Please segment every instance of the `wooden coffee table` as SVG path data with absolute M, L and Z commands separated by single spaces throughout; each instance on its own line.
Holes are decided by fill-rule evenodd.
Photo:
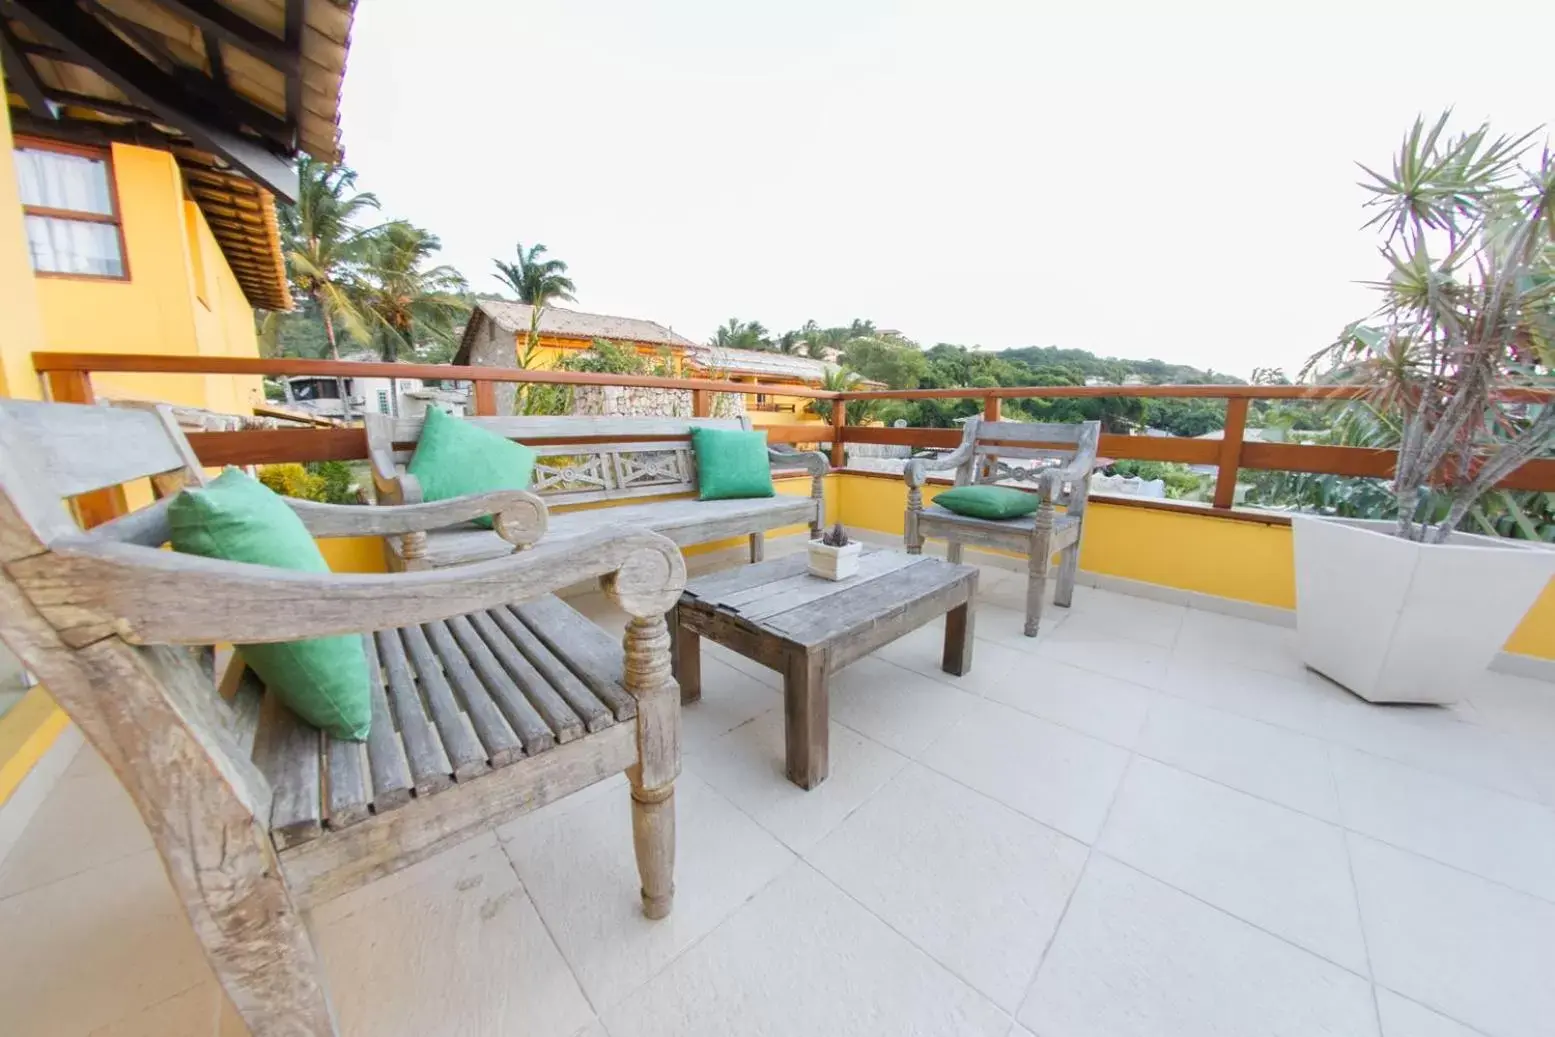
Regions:
M 947 615 L 942 670 L 959 676 L 969 672 L 972 661 L 977 568 L 927 556 L 865 548 L 857 575 L 838 582 L 808 575 L 805 554 L 791 555 L 691 580 L 672 615 L 673 657 L 683 703 L 693 703 L 701 697 L 700 641 L 703 636 L 785 675 L 786 768 L 789 779 L 803 788 L 812 788 L 827 778 L 829 767 L 828 678 L 846 665 L 942 615 Z

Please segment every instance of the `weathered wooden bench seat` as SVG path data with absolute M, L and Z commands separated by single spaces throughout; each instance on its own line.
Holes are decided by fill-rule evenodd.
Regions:
M 994 422 L 973 416 L 965 422 L 962 441 L 953 452 L 938 458 L 912 458 L 903 470 L 908 489 L 908 507 L 904 518 L 906 550 L 917 555 L 928 537 L 946 538 L 948 559 L 959 563 L 966 544 L 1025 554 L 1029 562 L 1024 635 L 1037 637 L 1053 553 L 1062 554 L 1053 602 L 1062 608 L 1070 605 L 1077 572 L 1086 504 L 1100 437 L 1100 423 L 1057 424 Z M 923 505 L 922 488 L 930 472 L 954 469 L 957 487 L 1013 480 L 1037 484 L 1040 503 L 1036 511 L 1022 518 L 990 520 L 960 515 L 936 504 Z
M 656 531 L 682 546 L 744 536 L 750 539 L 752 561 L 762 558 L 764 533 L 791 525 L 807 525 L 816 537 L 824 518 L 823 486 L 829 463 L 824 455 L 769 447 L 769 462 L 774 469 L 804 469 L 811 477 L 810 497 L 782 496 L 744 500 L 700 501 L 686 497 L 696 492 L 696 465 L 689 432 L 695 427 L 750 429 L 749 419 L 676 419 L 597 417 L 475 417 L 463 419 L 535 448 L 540 454 L 530 489 L 550 506 L 636 501 L 610 507 L 549 513 L 548 539 L 582 534 L 609 522 Z M 434 569 L 511 554 L 515 547 L 491 531 L 466 523 L 410 536 L 386 538 L 389 565 L 398 570 Z M 379 502 L 405 504 L 422 500 L 418 482 L 403 471 L 421 434 L 422 420 L 366 415 L 366 429 L 375 487 Z
M 615 524 L 545 541 L 546 505 L 530 493 L 506 491 L 428 504 L 356 507 L 287 501 L 313 536 L 399 536 L 488 514 L 520 553 L 437 572 L 350 574 L 299 572 L 167 552 L 169 494 L 206 477 L 170 412 L 0 400 L 0 637 L 36 675 L 114 771 L 141 813 L 177 894 L 225 990 L 255 1037 L 338 1032 L 301 911 L 438 852 L 485 829 L 624 770 L 629 781 L 642 911 L 653 919 L 669 914 L 673 896 L 674 782 L 679 770 L 679 699 L 665 618 L 686 584 L 679 548 L 660 535 Z M 366 743 L 336 741 L 300 721 L 238 661 L 216 686 L 211 665 L 217 647 L 346 634 L 361 635 L 370 661 L 372 724 Z M 161 500 L 86 532 L 66 510 L 70 497 L 149 479 Z M 553 595 L 554 591 L 592 577 L 630 618 L 623 641 L 608 636 Z

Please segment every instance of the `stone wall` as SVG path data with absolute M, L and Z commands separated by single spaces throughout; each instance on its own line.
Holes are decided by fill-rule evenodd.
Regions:
M 692 391 L 651 388 L 578 386 L 573 389 L 572 414 L 579 416 L 691 417 L 693 412 Z M 735 417 L 743 415 L 745 398 L 742 393 L 714 393 L 712 397 L 713 417 Z

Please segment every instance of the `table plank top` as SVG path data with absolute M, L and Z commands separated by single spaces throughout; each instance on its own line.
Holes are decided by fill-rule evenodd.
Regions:
M 957 586 L 975 587 L 978 570 L 973 566 L 956 564 L 928 555 L 911 555 L 883 548 L 866 547 L 861 551 L 859 573 L 836 582 L 808 574 L 806 554 L 800 553 L 716 573 L 688 582 L 680 607 L 725 613 L 753 628 L 804 646 L 829 642 L 899 612 L 921 600 Z

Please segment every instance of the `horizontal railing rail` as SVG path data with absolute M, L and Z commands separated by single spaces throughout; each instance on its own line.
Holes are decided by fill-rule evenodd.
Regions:
M 709 416 L 714 393 L 764 394 L 828 401 L 831 424 L 774 424 L 761 426 L 770 442 L 784 444 L 828 443 L 833 468 L 843 468 L 846 443 L 898 445 L 920 449 L 952 449 L 961 439 L 960 429 L 877 427 L 845 424 L 849 401 L 980 399 L 986 419 L 999 420 L 1002 400 L 1026 398 L 1191 398 L 1226 401 L 1222 439 L 1103 434 L 1099 452 L 1108 458 L 1214 466 L 1216 475 L 1212 506 L 1193 511 L 1230 513 L 1240 468 L 1387 479 L 1392 476 L 1396 455 L 1392 450 L 1252 440 L 1245 437 L 1250 402 L 1257 400 L 1339 400 L 1363 398 L 1368 390 L 1359 386 L 1201 385 L 967 387 L 940 389 L 837 391 L 795 385 L 736 382 L 712 378 L 688 378 L 488 367 L 297 359 L 42 352 L 32 356 L 49 398 L 67 402 L 93 402 L 92 374 L 234 375 L 399 378 L 472 383 L 475 414 L 496 414 L 495 385 L 503 383 L 674 389 L 691 391 L 694 416 Z M 358 427 L 191 432 L 190 441 L 202 463 L 212 466 L 365 459 L 365 433 Z M 1555 457 L 1529 460 L 1499 485 L 1505 489 L 1555 491 Z M 1531 390 L 1506 393 L 1505 399 L 1548 403 L 1555 394 Z M 586 437 L 555 441 L 570 444 L 586 442 Z

